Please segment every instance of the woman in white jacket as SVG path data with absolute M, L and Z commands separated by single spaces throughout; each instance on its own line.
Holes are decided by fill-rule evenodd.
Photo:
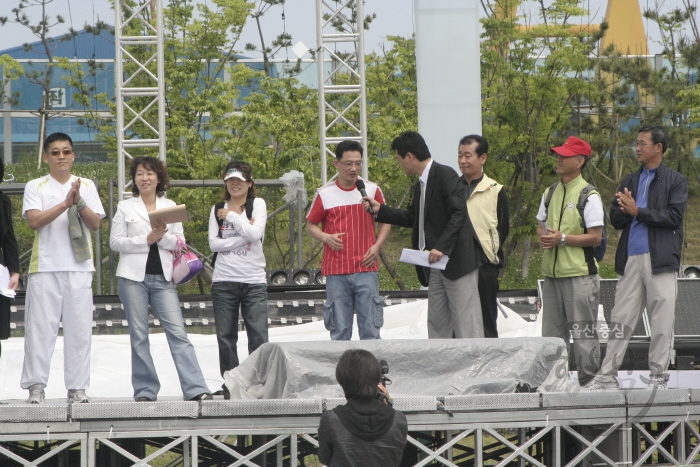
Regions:
M 209 223 L 209 247 L 217 256 L 212 281 L 212 299 L 219 352 L 220 370 L 221 374 L 238 366 L 239 362 L 237 352 L 239 307 L 244 321 L 248 339 L 248 352 L 251 353 L 268 340 L 266 266 L 262 243 L 267 219 L 266 202 L 261 198 L 257 198 L 251 167 L 246 163 L 233 160 L 223 170 L 224 189 L 223 196 L 224 202 L 212 208 Z M 228 399 L 228 389 L 223 385 L 224 396 Z
M 149 303 L 154 314 L 163 326 L 179 378 L 184 400 L 212 399 L 196 357 L 194 349 L 187 336 L 184 325 L 177 291 L 172 281 L 173 263 L 173 252 L 178 250 L 178 237 L 184 242 L 182 223 L 167 224 L 163 221 L 152 229 L 147 212 L 176 205 L 164 197 L 168 184 L 167 170 L 162 161 L 153 157 L 137 157 L 132 161 L 131 172 L 133 197 L 118 204 L 117 212 L 113 218 L 110 239 L 110 247 L 121 255 L 117 269 L 119 297 L 125 311 L 129 326 L 132 361 L 132 382 L 135 401 L 156 401 L 160 384 L 150 352 L 148 320 Z

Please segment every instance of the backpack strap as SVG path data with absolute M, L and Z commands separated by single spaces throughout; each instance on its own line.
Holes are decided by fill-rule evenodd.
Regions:
M 218 233 L 218 237 L 222 237 L 221 228 L 222 230 L 223 223 L 223 219 L 219 219 L 217 215 L 217 212 L 224 207 L 225 203 L 226 202 L 218 202 L 214 207 L 214 212 L 215 218 L 219 227 Z
M 219 227 L 218 236 L 222 237 L 221 230 L 223 226 L 223 219 L 219 219 L 216 215 L 219 209 L 221 209 L 225 206 L 225 202 L 220 202 L 215 205 L 214 209 L 215 217 L 217 221 Z M 251 219 L 252 217 L 253 208 L 255 197 L 247 198 L 245 205 L 245 209 L 248 219 Z
M 582 189 L 579 195 L 579 199 L 577 205 L 577 209 L 581 218 L 583 227 L 584 227 L 584 231 L 587 231 L 584 218 L 584 210 L 591 192 L 596 190 L 596 187 L 589 183 Z
M 583 219 L 583 213 L 589 197 L 592 192 L 597 190 L 596 187 L 589 183 L 582 189 L 579 195 L 579 200 L 577 206 L 580 215 Z
M 218 219 L 217 212 L 225 206 L 225 202 L 223 201 L 218 203 L 214 207 L 214 214 L 219 228 L 218 229 L 217 235 L 220 239 L 222 236 L 223 219 Z M 212 269 L 214 269 L 216 261 L 218 256 L 218 252 L 214 252 L 211 262 Z
M 556 188 L 560 181 L 556 181 L 549 187 L 545 197 L 544 204 L 545 212 L 545 216 L 548 217 L 548 208 Z
M 584 217 L 584 211 L 590 195 L 595 191 L 600 197 L 600 194 L 595 186 L 589 183 L 582 189 L 579 196 L 579 200 L 577 206 L 582 222 L 584 229 L 586 229 Z M 603 207 L 604 219 L 604 223 L 603 227 L 605 236 L 606 228 L 609 223 L 608 214 Z

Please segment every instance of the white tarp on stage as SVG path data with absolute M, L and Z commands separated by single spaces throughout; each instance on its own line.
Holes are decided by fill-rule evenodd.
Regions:
M 91 364 L 91 386 L 88 393 L 95 397 L 132 398 L 129 335 L 94 335 L 92 341 Z M 381 334 L 383 339 L 427 339 L 427 300 L 385 307 L 385 323 Z M 24 350 L 24 338 L 12 338 L 2 342 L 2 355 L 0 359 L 0 400 L 25 399 L 28 392 L 19 386 Z M 151 349 L 162 387 L 159 396 L 182 396 L 177 376 L 164 333 L 160 332 L 150 335 Z M 212 391 L 219 389 L 224 380 L 219 373 L 216 335 L 190 334 L 190 339 L 195 347 L 198 359 L 206 380 Z M 329 335 L 321 320 L 308 324 L 271 328 L 269 334 L 271 342 L 330 341 Z M 498 326 L 501 337 L 524 337 L 541 335 L 541 322 L 528 323 L 506 307 L 502 307 L 508 315 L 507 319 L 499 312 Z M 63 339 L 59 336 L 52 360 L 52 369 L 46 393 L 47 398 L 64 398 L 66 394 L 63 379 Z M 247 336 L 243 331 L 239 335 L 238 352 L 242 362 L 247 356 Z M 356 328 L 353 339 L 357 339 Z

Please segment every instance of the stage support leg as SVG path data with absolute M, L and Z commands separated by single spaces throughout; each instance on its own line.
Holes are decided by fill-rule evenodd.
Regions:
M 474 462 L 476 467 L 482 467 L 484 462 L 483 449 L 483 429 L 477 429 L 475 433 L 475 447 Z
M 290 467 L 297 467 L 298 463 L 298 447 L 297 445 L 298 441 L 297 434 L 292 434 L 290 437 Z
M 632 445 L 633 443 L 633 433 L 632 424 L 628 422 L 624 424 L 624 428 L 622 431 L 623 442 L 621 447 L 624 451 L 623 464 L 632 464 L 633 454 L 635 450 Z M 637 453 L 640 449 L 636 449 Z
M 88 448 L 90 443 L 89 441 L 89 437 L 86 436 L 86 438 L 81 439 L 80 446 L 80 457 L 81 459 L 80 463 L 81 467 L 87 467 L 88 465 Z
M 527 441 L 527 429 L 523 428 L 519 428 L 521 429 L 518 429 L 518 446 L 520 446 L 524 445 Z M 518 459 L 518 467 L 526 467 L 525 463 L 525 459 L 523 456 L 519 456 Z
M 556 426 L 553 431 L 553 442 L 552 451 L 553 461 L 552 465 L 555 467 L 561 467 L 562 456 L 562 452 L 561 447 L 562 441 L 561 426 Z
M 87 449 L 88 454 L 87 465 L 89 467 L 95 467 L 95 458 L 96 454 L 95 449 L 96 439 L 88 438 L 87 443 L 88 444 Z
M 444 457 L 450 462 L 454 461 L 453 460 L 453 448 L 449 448 L 445 453 L 443 457 Z M 452 437 L 453 432 L 450 430 L 446 430 L 444 435 L 445 437 L 445 444 L 449 443 L 452 439 L 453 435 Z
M 199 464 L 198 459 L 198 436 L 193 436 L 192 435 L 190 445 L 191 443 L 191 454 L 192 464 L 193 466 L 197 466 Z
M 192 440 L 191 439 L 185 439 L 182 444 L 183 448 L 183 467 L 189 467 L 191 466 L 190 461 L 190 445 Z
M 642 450 L 641 443 L 641 437 L 638 430 L 635 429 L 633 425 L 631 425 L 630 435 L 631 453 L 631 459 L 638 459 L 641 455 Z M 648 427 L 644 428 L 649 431 Z
M 673 436 L 673 443 L 674 449 L 673 453 L 677 460 L 683 463 L 685 459 L 686 448 L 685 447 L 685 438 L 686 440 L 685 431 L 686 426 L 685 422 L 681 422 L 678 426 L 674 431 Z
M 284 442 L 283 440 L 277 444 L 276 447 L 276 463 L 277 467 L 283 467 L 283 452 Z

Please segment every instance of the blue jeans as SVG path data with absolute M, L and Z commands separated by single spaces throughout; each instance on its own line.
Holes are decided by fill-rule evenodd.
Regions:
M 364 272 L 355 274 L 335 275 L 326 276 L 326 289 L 327 299 L 324 303 L 324 321 L 326 329 L 330 331 L 331 340 L 350 340 L 352 335 L 353 316 L 356 312 L 360 339 L 380 339 L 380 328 L 384 325 L 383 309 L 385 297 L 379 295 L 378 273 L 374 272 Z
M 166 281 L 163 275 L 151 275 L 147 274 L 143 282 L 139 282 L 120 277 L 118 286 L 119 296 L 129 324 L 132 362 L 132 383 L 134 390 L 134 398 L 145 397 L 155 400 L 160 388 L 159 381 L 150 351 L 148 320 L 148 308 L 150 303 L 153 313 L 163 326 L 179 378 L 184 398 L 189 400 L 200 394 L 211 392 L 206 384 L 195 354 L 194 348 L 187 337 L 181 312 L 178 294 L 172 281 Z
M 239 308 L 245 325 L 248 339 L 248 350 L 249 354 L 268 341 L 268 312 L 267 285 L 263 283 L 253 284 L 225 281 L 212 283 L 212 300 L 219 353 L 220 368 L 221 376 L 226 371 L 236 368 L 239 364 L 237 352 Z

